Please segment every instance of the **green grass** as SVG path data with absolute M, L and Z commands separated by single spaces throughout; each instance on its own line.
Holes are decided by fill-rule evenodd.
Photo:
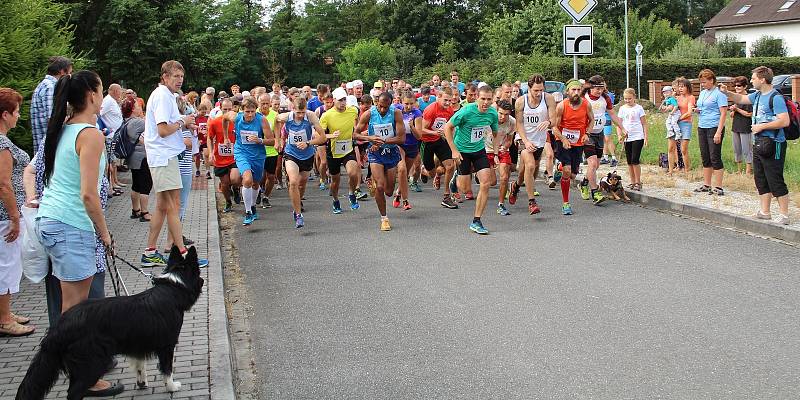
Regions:
M 641 161 L 646 164 L 659 165 L 659 153 L 667 153 L 668 140 L 666 139 L 665 114 L 661 113 L 648 112 L 647 118 L 649 127 L 648 133 L 648 146 L 643 149 Z M 788 144 L 784 176 L 790 191 L 796 193 L 800 190 L 800 142 L 791 140 Z M 727 173 L 736 173 L 736 167 L 732 145 L 732 139 L 729 134 L 731 125 L 729 118 L 726 127 L 726 134 L 723 140 L 723 163 Z M 699 147 L 696 140 L 697 125 L 695 120 L 692 133 L 692 139 L 689 144 L 692 168 L 693 172 L 702 170 Z M 617 145 L 617 156 L 624 161 L 624 147 Z

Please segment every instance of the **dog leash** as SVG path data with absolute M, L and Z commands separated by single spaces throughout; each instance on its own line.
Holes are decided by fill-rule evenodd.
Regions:
M 111 281 L 116 295 L 120 296 L 120 289 L 124 290 L 125 296 L 129 295 L 129 292 L 125 283 L 121 276 L 116 264 L 117 259 L 121 261 L 146 278 L 154 285 L 154 279 L 153 274 L 144 271 L 132 263 L 117 255 L 114 246 L 115 242 L 111 234 L 111 245 L 106 248 L 105 256 L 107 265 L 109 265 L 109 255 L 111 259 L 110 265 L 111 267 Z

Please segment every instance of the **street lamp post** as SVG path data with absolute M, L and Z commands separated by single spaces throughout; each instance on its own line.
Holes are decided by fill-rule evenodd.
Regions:
M 629 56 L 629 50 L 628 27 L 628 0 L 624 0 L 624 10 L 625 40 L 625 57 L 626 57 L 625 61 L 626 71 L 626 88 L 630 88 L 630 79 Z

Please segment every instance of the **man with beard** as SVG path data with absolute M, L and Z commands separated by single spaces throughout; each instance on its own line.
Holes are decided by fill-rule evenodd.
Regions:
M 581 96 L 582 84 L 574 79 L 567 82 L 567 98 L 557 105 L 553 130 L 553 134 L 556 139 L 555 146 L 556 157 L 562 164 L 563 171 L 560 181 L 563 202 L 562 209 L 562 215 L 573 215 L 569 200 L 570 180 L 575 178 L 581 162 L 581 157 L 588 132 L 593 128 L 594 122 L 593 114 L 587 101 Z

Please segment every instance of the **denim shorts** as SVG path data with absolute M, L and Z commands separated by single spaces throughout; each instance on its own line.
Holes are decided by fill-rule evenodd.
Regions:
M 93 276 L 97 273 L 97 267 L 95 257 L 96 236 L 94 232 L 83 230 L 47 217 L 40 217 L 36 223 L 36 232 L 42 244 L 52 263 L 52 274 L 62 281 L 71 282 L 80 281 Z
M 678 125 L 680 129 L 681 133 L 681 139 L 684 140 L 689 140 L 691 139 L 692 127 L 692 122 L 690 121 L 678 121 Z

